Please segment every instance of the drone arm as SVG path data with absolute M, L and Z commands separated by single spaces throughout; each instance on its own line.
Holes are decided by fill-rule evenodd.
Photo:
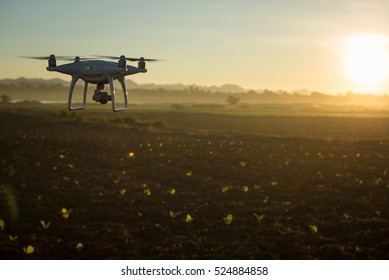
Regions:
M 124 107 L 119 108 L 121 107 L 116 106 L 115 90 L 114 89 L 113 82 L 113 78 L 111 77 L 108 78 L 109 82 L 112 100 L 112 110 L 115 112 L 126 110 L 128 108 L 128 104 L 126 88 L 124 80 L 124 76 L 120 76 L 118 79 L 122 87 L 124 99 Z
M 86 105 L 86 99 L 88 84 L 86 81 L 84 85 L 83 102 L 81 106 L 73 106 L 72 103 L 72 98 L 74 90 L 75 85 L 79 78 L 78 77 L 78 76 L 73 75 L 75 76 L 72 76 L 71 86 L 70 87 L 68 101 L 68 109 L 71 110 L 81 110 L 85 109 Z

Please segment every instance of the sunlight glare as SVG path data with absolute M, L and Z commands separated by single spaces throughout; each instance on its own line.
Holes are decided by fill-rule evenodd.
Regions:
M 347 50 L 346 61 L 346 72 L 349 79 L 358 87 L 364 90 L 376 90 L 385 80 L 389 78 L 389 38 L 382 35 L 366 34 L 368 35 L 361 35 L 347 38 L 346 41 Z

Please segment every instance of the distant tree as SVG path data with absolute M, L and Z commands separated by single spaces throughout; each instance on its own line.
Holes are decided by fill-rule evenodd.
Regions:
M 227 102 L 230 106 L 234 106 L 237 105 L 240 100 L 240 98 L 236 96 L 229 95 L 227 98 L 226 102 L 227 100 Z
M 1 103 L 10 103 L 11 101 L 11 100 L 10 96 L 9 96 L 5 94 L 1 96 Z

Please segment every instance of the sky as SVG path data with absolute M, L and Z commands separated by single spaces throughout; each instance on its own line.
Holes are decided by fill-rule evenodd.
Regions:
M 71 55 L 87 56 L 92 54 L 118 56 L 156 58 L 165 60 L 147 64 L 148 73 L 127 77 L 138 83 L 174 84 L 179 83 L 207 86 L 229 84 L 236 84 L 248 89 L 263 89 L 292 91 L 302 89 L 332 93 L 352 92 L 373 92 L 379 94 L 389 94 L 389 0 L 383 0 L 274 0 L 270 1 L 264 0 L 162 0 L 158 1 L 144 0 L 68 0 L 64 1 L 50 0 L 0 0 L 0 79 L 24 77 L 31 78 L 59 78 L 70 80 L 69 76 L 45 70 L 47 62 L 20 58 L 20 56 Z

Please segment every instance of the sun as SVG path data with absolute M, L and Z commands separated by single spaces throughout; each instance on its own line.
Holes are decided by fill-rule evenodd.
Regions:
M 389 79 L 389 38 L 382 35 L 370 34 L 355 36 L 346 39 L 346 61 L 345 65 L 347 77 L 348 77 L 357 89 L 367 91 L 373 91 L 378 89 L 383 83 Z

